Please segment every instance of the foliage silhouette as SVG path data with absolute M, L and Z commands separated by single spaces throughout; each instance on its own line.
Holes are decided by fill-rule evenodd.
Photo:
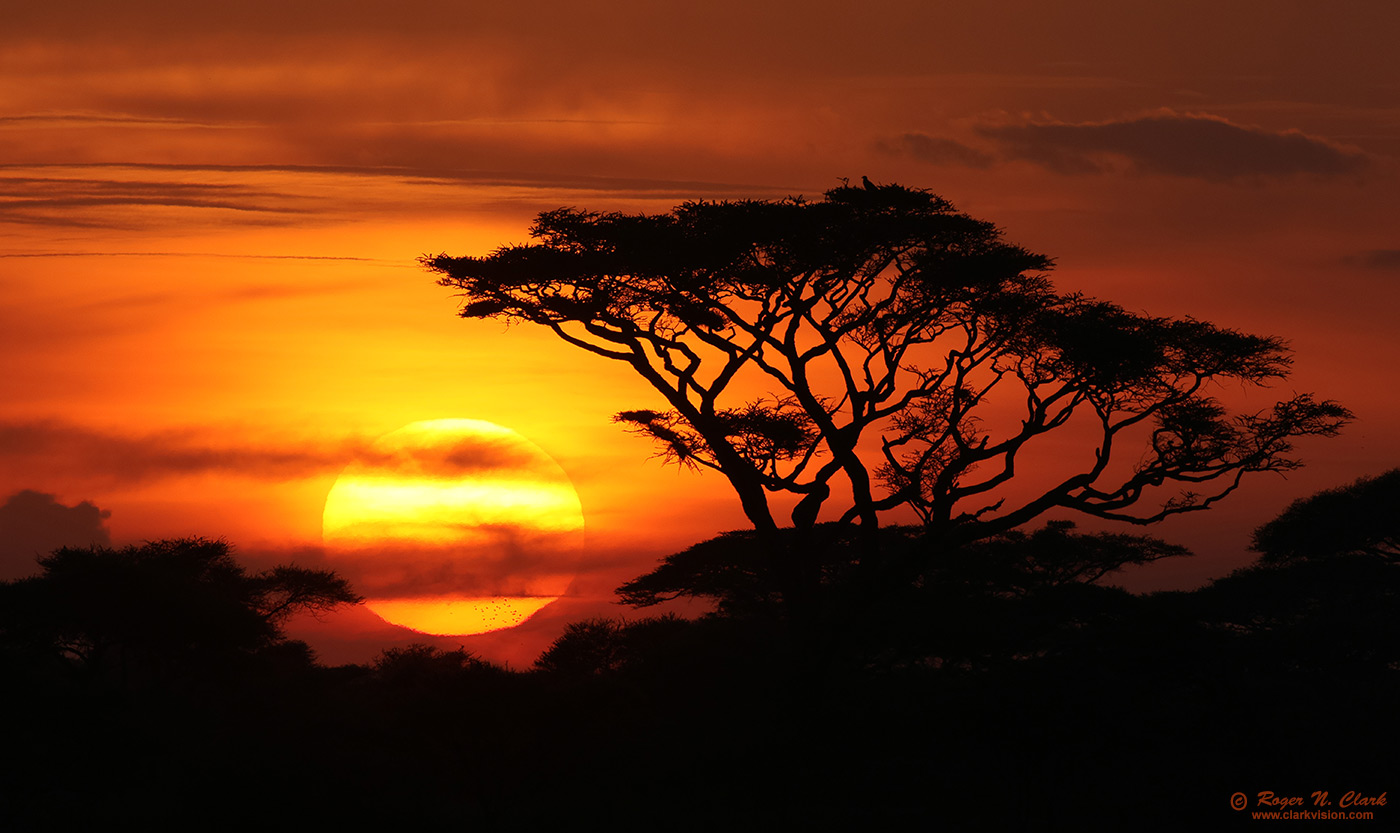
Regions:
M 594 675 L 618 670 L 626 663 L 626 654 L 621 638 L 626 628 L 622 622 L 605 618 L 595 618 L 569 624 L 562 635 L 555 640 L 536 661 L 535 667 L 546 672 L 573 675 Z
M 710 617 L 690 621 L 672 613 L 630 621 L 608 618 L 596 618 L 571 624 L 536 661 L 535 670 L 564 678 L 584 678 L 619 674 L 636 678 L 686 680 L 702 677 L 711 680 L 763 673 L 758 669 L 774 661 L 776 646 L 746 621 L 736 628 L 734 620 Z
M 1031 533 L 1015 529 L 944 553 L 917 578 L 923 584 L 952 581 L 969 588 L 974 586 L 993 594 L 1024 595 L 1036 589 L 1072 583 L 1092 583 L 1127 566 L 1147 564 L 1163 558 L 1189 556 L 1189 550 L 1148 536 L 1107 533 L 1076 533 L 1073 522 L 1057 521 Z M 757 558 L 758 539 L 753 531 L 731 531 L 663 559 L 658 568 L 621 586 L 617 591 L 623 603 L 643 608 L 682 597 L 703 598 L 716 602 L 719 613 L 729 615 L 755 611 L 777 603 L 774 581 L 764 573 L 761 560 Z M 857 547 L 858 540 L 836 524 L 820 525 L 823 585 L 838 585 L 847 579 L 865 554 Z M 925 546 L 922 530 L 915 526 L 885 526 L 882 551 Z
M 820 687 L 793 686 L 781 663 L 782 628 L 766 628 L 781 603 L 754 559 L 757 532 L 732 533 L 674 556 L 636 584 L 639 597 L 661 599 L 678 591 L 728 604 L 726 616 L 579 623 L 526 674 L 492 666 L 467 653 L 417 645 L 388 649 L 369 667 L 317 668 L 301 642 L 266 641 L 294 588 L 260 589 L 217 542 L 166 542 L 124 562 L 118 551 L 74 551 L 35 580 L 2 584 L 1 699 L 12 716 L 0 765 L 0 814 L 16 829 L 85 829 L 109 821 L 113 811 L 164 830 L 217 811 L 226 826 L 254 828 L 274 815 L 283 826 L 335 823 L 536 828 L 586 820 L 638 828 L 711 829 L 741 816 L 775 826 L 916 826 L 936 815 L 961 829 L 1058 829 L 1068 817 L 1084 830 L 1139 827 L 1146 811 L 1211 830 L 1232 813 L 1223 801 L 1249 772 L 1279 790 L 1340 784 L 1377 794 L 1386 789 L 1397 724 L 1397 570 L 1389 560 L 1357 551 L 1255 566 L 1196 591 L 1137 595 L 1102 585 L 1111 567 L 1183 554 L 1154 539 L 1083 532 L 1054 522 L 1036 531 L 1014 531 L 941 552 L 870 627 L 850 631 L 865 663 L 844 665 Z M 16 637 L 39 636 L 50 659 L 64 666 L 39 588 L 62 578 L 103 604 L 100 591 L 173 592 L 178 598 L 157 603 L 203 644 L 191 653 L 130 626 L 132 670 L 152 684 L 110 689 L 16 660 Z M 843 598 L 862 552 L 858 529 L 821 526 L 822 593 Z M 183 599 L 198 599 L 216 619 L 231 617 L 230 599 L 255 614 L 211 637 Z M 885 550 L 924 545 L 922 527 L 883 526 Z M 151 676 L 145 657 L 164 656 L 169 675 Z M 127 646 L 109 648 L 99 670 L 111 671 Z M 93 614 L 103 622 L 126 622 L 140 611 Z M 169 661 L 201 654 L 218 669 Z M 136 803 L 155 783 L 163 795 Z M 182 685 L 194 674 L 215 685 Z
M 1222 382 L 1258 386 L 1286 378 L 1290 360 L 1282 340 L 1223 329 L 1198 320 L 1147 317 L 1074 293 L 1056 293 L 1046 276 L 1052 260 L 1007 243 L 994 225 L 966 216 L 929 191 L 873 183 L 835 188 L 819 200 L 690 202 L 657 216 L 560 209 L 540 214 L 530 231 L 536 243 L 504 247 L 485 257 L 424 256 L 422 263 L 462 296 L 461 317 L 523 321 L 546 327 L 571 346 L 629 365 L 666 399 L 669 409 L 621 411 L 615 419 L 656 442 L 662 456 L 683 466 L 711 469 L 727 477 L 758 537 L 781 596 L 796 605 L 816 592 L 822 566 L 809 558 L 821 512 L 837 492 L 835 518 L 860 530 L 867 584 L 899 587 L 915 578 L 935 553 L 1013 530 L 1052 509 L 1071 509 L 1101 518 L 1143 523 L 1207 507 L 1236 489 L 1245 473 L 1291 470 L 1294 438 L 1335 433 L 1351 414 L 1334 403 L 1299 394 L 1258 412 L 1232 414 L 1206 392 Z M 1008 488 L 1022 458 L 1052 434 L 1079 436 L 1090 431 L 1082 463 L 1026 490 Z M 881 513 L 903 507 L 918 514 L 930 545 L 879 559 Z M 791 535 L 780 535 L 773 493 L 792 497 Z M 1110 464 L 1136 454 L 1135 465 Z
M 1261 561 L 1266 564 L 1280 564 L 1306 560 L 1324 559 L 1346 554 L 1367 555 L 1394 563 L 1400 560 L 1400 469 L 1393 469 L 1373 478 L 1364 477 L 1345 487 L 1326 490 L 1292 504 L 1279 517 L 1255 530 L 1252 548 L 1262 554 Z
M 74 661 L 91 676 L 118 677 L 123 684 L 167 682 L 176 677 L 235 667 L 237 658 L 261 655 L 283 662 L 311 658 L 304 648 L 288 644 L 280 626 L 296 612 L 320 613 L 363 600 L 333 572 L 282 566 L 250 575 L 234 560 L 227 542 L 190 537 L 123 547 L 62 548 L 40 559 L 41 575 L 0 585 L 0 641 L 52 659 Z
M 1191 606 L 1200 619 L 1230 634 L 1241 664 L 1276 671 L 1292 672 L 1305 670 L 1334 672 L 1343 669 L 1383 674 L 1400 666 L 1400 567 L 1369 556 L 1343 555 L 1327 560 L 1307 560 L 1278 564 L 1260 564 L 1234 572 L 1194 594 Z
M 454 684 L 463 680 L 490 674 L 499 674 L 503 671 L 462 648 L 447 651 L 422 643 L 415 643 L 407 646 L 385 649 L 371 664 L 377 679 L 391 686 L 427 688 Z
M 1194 593 L 1190 603 L 1199 619 L 1232 634 L 1243 664 L 1274 670 L 1383 673 L 1400 668 L 1400 519 L 1400 470 L 1392 470 L 1375 477 L 1364 477 L 1345 487 L 1324 490 L 1290 505 L 1281 515 L 1254 531 L 1253 548 L 1261 554 L 1257 562 Z
M 820 547 L 812 553 L 821 564 L 821 579 L 816 598 L 848 659 L 881 666 L 927 664 L 969 667 L 1049 652 L 1055 639 L 1128 604 L 1126 592 L 1096 583 L 1126 566 L 1191 555 L 1187 549 L 1148 536 L 1077 532 L 1072 522 L 1053 522 L 1031 533 L 1015 530 L 965 545 L 928 561 L 923 571 L 901 591 L 884 595 L 879 606 L 869 604 L 864 587 L 857 582 L 859 561 L 867 557 L 859 536 L 834 524 L 819 526 Z M 715 603 L 715 616 L 744 621 L 758 630 L 779 615 L 780 598 L 771 575 L 764 573 L 760 541 L 754 531 L 734 531 L 666 557 L 656 569 L 618 588 L 622 603 L 645 608 L 680 598 L 697 598 Z M 888 526 L 881 529 L 883 555 L 896 558 L 902 550 L 928 547 L 921 527 Z M 611 648 L 619 644 L 614 633 L 604 633 L 592 622 L 588 631 Z
M 744 654 L 743 644 L 779 603 L 754 554 L 760 545 L 756 531 L 729 533 L 670 556 L 650 574 L 627 583 L 623 596 L 646 607 L 682 595 L 715 600 L 718 614 L 662 630 L 664 643 L 647 645 L 644 622 L 605 620 L 578 624 L 547 653 L 551 681 L 603 725 L 602 735 L 654 762 L 662 754 L 645 739 L 700 738 L 679 756 L 703 761 L 686 772 L 713 794 L 744 797 L 746 783 L 772 789 L 756 807 L 790 806 L 799 794 L 810 821 L 852 818 L 877 804 L 896 821 L 915 823 L 936 812 L 969 829 L 1058 829 L 1069 816 L 1086 829 L 1124 829 L 1149 808 L 1169 807 L 1171 829 L 1187 818 L 1212 828 L 1231 815 L 1221 798 L 1238 789 L 1242 771 L 1265 773 L 1270 788 L 1306 795 L 1315 780 L 1346 781 L 1375 796 L 1383 792 L 1397 724 L 1391 702 L 1400 691 L 1400 571 L 1385 557 L 1356 551 L 1249 567 L 1196 590 L 1137 595 L 1102 585 L 1113 567 L 1184 555 L 1182 549 L 1146 537 L 1082 532 L 1063 522 L 991 537 L 939 554 L 880 620 L 850 631 L 865 661 L 809 689 L 771 684 L 778 671 Z M 823 591 L 838 595 L 848 588 L 849 559 L 862 556 L 857 535 L 822 549 Z M 919 528 L 886 526 L 884 549 L 921 545 Z M 745 665 L 742 672 L 696 664 L 697 644 Z M 659 813 L 687 798 L 659 791 L 649 793 Z M 823 541 L 839 534 L 835 525 L 817 528 Z M 772 641 L 759 650 L 769 658 L 782 644 Z M 591 783 L 612 783 L 610 770 Z M 619 730 L 622 714 L 636 722 Z

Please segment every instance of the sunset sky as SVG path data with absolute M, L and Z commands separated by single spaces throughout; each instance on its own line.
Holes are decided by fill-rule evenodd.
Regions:
M 744 522 L 719 479 L 663 468 L 646 443 L 609 422 L 615 411 L 661 404 L 639 379 L 527 327 L 456 319 L 454 299 L 415 263 L 423 253 L 479 254 L 520 241 L 535 213 L 559 207 L 661 212 L 687 199 L 817 197 L 845 177 L 931 188 L 971 215 L 996 222 L 1012 241 L 1056 259 L 1055 282 L 1154 315 L 1190 316 L 1290 341 L 1295 373 L 1275 394 L 1309 391 L 1344 403 L 1358 416 L 1340 438 L 1300 443 L 1301 472 L 1258 476 L 1222 507 L 1150 530 L 1199 554 L 1135 579 L 1143 587 L 1189 587 L 1246 563 L 1249 532 L 1301 496 L 1400 465 L 1396 313 L 1400 305 L 1400 7 L 1391 2 L 985 2 L 707 2 L 244 2 L 207 8 L 149 0 L 117 4 L 80 1 L 10 7 L 0 32 L 0 497 L 39 492 L 0 507 L 4 578 L 24 572 L 37 546 L 197 535 L 228 538 L 252 564 L 320 563 L 322 505 L 338 474 L 380 436 L 419 419 L 482 419 L 517 431 L 558 461 L 579 492 L 588 536 L 572 594 L 517 631 L 465 644 L 523 665 L 570 619 L 618 613 L 609 591 L 673 551 Z M 358 613 L 305 631 L 327 658 L 361 660 L 412 637 Z

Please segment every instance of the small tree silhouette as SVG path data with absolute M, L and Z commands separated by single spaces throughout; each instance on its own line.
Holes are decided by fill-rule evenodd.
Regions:
M 1392 470 L 1375 477 L 1363 477 L 1348 486 L 1325 490 L 1291 504 L 1282 514 L 1255 530 L 1253 548 L 1261 553 L 1258 563 L 1217 581 L 1198 593 L 1205 617 L 1245 640 L 1248 648 L 1241 652 L 1247 661 L 1290 670 L 1300 668 L 1391 672 L 1400 665 L 1400 524 L 1400 470 Z
M 1307 560 L 1325 559 L 1347 554 L 1366 555 L 1394 563 L 1400 562 L 1400 469 L 1393 469 L 1375 477 L 1364 477 L 1347 486 L 1323 491 L 1293 503 L 1279 517 L 1257 529 L 1253 537 L 1253 549 L 1261 554 L 1261 561 L 1266 564 L 1279 564 Z
M 625 664 L 627 657 L 624 643 L 625 623 L 602 617 L 569 624 L 563 633 L 535 662 L 536 668 L 545 672 L 575 676 L 590 676 L 619 670 Z
M 344 580 L 331 572 L 284 566 L 250 575 L 234 559 L 227 542 L 197 538 L 155 541 L 122 548 L 62 548 L 40 559 L 41 575 L 0 585 L 0 641 L 75 661 L 91 675 L 117 674 L 124 683 L 137 676 L 155 681 L 217 667 L 288 644 L 280 626 L 298 612 L 318 613 L 363 601 Z

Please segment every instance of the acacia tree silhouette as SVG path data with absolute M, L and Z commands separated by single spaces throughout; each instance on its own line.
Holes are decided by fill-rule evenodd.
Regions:
M 1261 562 L 1265 564 L 1284 564 L 1310 560 L 1322 560 L 1347 555 L 1368 556 L 1394 564 L 1400 564 L 1400 469 L 1392 469 L 1378 476 L 1361 478 L 1346 486 L 1322 491 L 1292 504 L 1277 518 L 1257 529 L 1253 536 L 1253 549 L 1261 553 Z
M 236 659 L 288 647 L 282 626 L 295 613 L 318 614 L 363 601 L 335 572 L 283 565 L 251 575 L 236 562 L 226 541 L 184 537 L 124 547 L 61 548 L 39 559 L 41 575 L 0 584 L 0 643 L 73 661 L 90 675 L 114 674 L 125 684 L 137 675 L 156 681 L 202 669 L 228 669 Z
M 1278 670 L 1322 669 L 1337 672 L 1347 669 L 1389 678 L 1400 665 L 1400 519 L 1400 468 L 1373 477 L 1363 477 L 1345 486 L 1325 490 L 1294 502 L 1276 518 L 1255 530 L 1252 548 L 1260 554 L 1256 563 L 1215 581 L 1196 593 L 1194 616 L 1245 643 L 1239 654 L 1252 664 Z
M 1147 317 L 1076 293 L 1056 293 L 1047 277 L 1052 260 L 1007 243 L 993 224 L 968 217 L 928 190 L 869 183 L 827 191 L 823 200 L 688 202 L 661 216 L 600 213 L 567 208 L 541 213 L 529 232 L 537 242 L 501 248 L 485 257 L 424 256 L 422 263 L 462 297 L 461 317 L 524 321 L 547 327 L 571 346 L 630 366 L 665 398 L 669 410 L 624 410 L 615 419 L 658 442 L 663 456 L 684 466 L 713 469 L 727 478 L 774 564 L 781 595 L 790 603 L 806 596 L 819 580 L 820 566 L 811 557 L 819 514 L 842 486 L 836 518 L 862 537 L 862 560 L 884 583 L 909 581 L 932 553 L 1002 534 L 1058 507 L 1139 525 L 1208 507 L 1234 490 L 1248 472 L 1291 470 L 1294 437 L 1334 434 L 1351 415 L 1336 403 L 1298 394 L 1260 412 L 1232 414 L 1208 393 L 1213 384 L 1232 381 L 1257 386 L 1285 378 L 1291 361 L 1282 340 L 1224 329 L 1196 320 Z M 1018 457 L 1070 423 L 1094 433 L 1080 462 L 1028 492 L 1003 488 L 1016 476 Z M 900 506 L 916 512 L 932 545 L 880 557 L 880 514 Z M 770 494 L 795 496 L 791 534 L 781 534 Z M 1140 455 L 1135 466 L 1109 465 L 1125 454 Z

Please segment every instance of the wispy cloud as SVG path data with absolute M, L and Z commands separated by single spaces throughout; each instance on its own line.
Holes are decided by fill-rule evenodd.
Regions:
M 997 143 L 1004 158 L 1028 161 L 1064 174 L 1095 174 L 1124 166 L 1140 172 L 1221 181 L 1307 175 L 1334 177 L 1356 174 L 1366 169 L 1371 161 L 1365 154 L 1295 130 L 1275 131 L 1235 124 L 1218 116 L 1163 111 L 1135 118 L 1087 123 L 1043 122 L 978 126 L 977 133 Z
M 70 164 L 0 164 L 0 223 L 61 228 L 108 228 L 125 230 L 168 227 L 171 221 L 164 209 L 180 211 L 180 224 L 251 224 L 284 226 L 323 222 L 330 218 L 393 206 L 409 206 L 442 188 L 468 189 L 467 201 L 525 201 L 530 203 L 597 197 L 682 200 L 696 198 L 777 197 L 800 192 L 800 188 L 731 182 L 495 170 L 462 169 L 454 166 L 463 154 L 449 144 L 433 143 L 417 156 L 418 144 L 403 146 L 387 142 L 375 152 L 388 160 L 414 157 L 424 162 L 416 165 L 180 164 L 117 162 Z
M 563 190 L 578 191 L 641 193 L 657 196 L 694 196 L 698 194 L 743 194 L 789 193 L 794 188 L 780 185 L 701 180 L 566 174 L 532 171 L 471 169 L 447 165 L 412 165 L 197 164 L 126 162 L 100 162 L 96 163 L 46 163 L 0 164 L 0 169 L 114 169 L 200 173 L 283 173 L 341 175 L 433 181 L 456 184 L 538 189 L 551 192 Z M 203 186 L 210 188 L 239 186 Z
M 499 523 L 474 527 L 459 541 L 444 542 L 395 540 L 369 543 L 361 550 L 346 550 L 330 545 L 325 550 L 325 559 L 367 594 L 382 597 L 404 597 L 425 594 L 460 594 L 470 596 L 557 596 L 564 592 L 577 572 L 602 570 L 582 547 L 582 535 L 562 535 L 545 532 L 525 524 Z
M 232 253 L 206 252 L 156 251 L 40 251 L 0 253 L 0 258 L 79 258 L 94 257 L 101 258 L 122 257 L 145 258 L 219 258 L 265 260 L 330 261 L 345 261 L 366 262 L 415 268 L 419 268 L 416 264 L 400 262 L 386 259 L 349 256 Z M 260 296 L 270 294 L 288 294 L 289 289 L 283 286 L 244 290 Z
M 504 538 L 499 544 L 435 552 L 430 545 L 423 548 L 381 547 L 361 558 L 318 545 L 281 546 L 274 544 L 235 546 L 234 552 L 239 561 L 256 571 L 282 564 L 334 570 L 365 595 L 392 598 L 435 597 L 445 595 L 481 596 L 502 595 L 521 596 L 561 594 L 575 602 L 586 600 L 596 604 L 598 612 L 617 613 L 614 589 L 625 581 L 654 567 L 657 554 L 651 550 L 599 552 L 559 545 L 560 541 L 533 539 L 526 530 L 501 530 Z M 541 574 L 554 589 L 538 594 Z
M 991 154 L 950 138 L 932 136 L 921 133 L 907 133 L 897 137 L 878 140 L 875 147 L 877 151 L 891 155 L 904 155 L 932 165 L 968 167 L 982 169 L 990 167 L 995 161 L 995 157 Z
M 483 438 L 466 438 L 452 446 L 435 449 L 432 454 L 376 447 L 370 439 L 353 437 L 329 441 L 228 442 L 226 438 L 237 433 L 210 428 L 172 430 L 142 434 L 128 434 L 90 428 L 57 421 L 0 422 L 0 466 L 15 471 L 30 469 L 74 482 L 131 485 L 161 480 L 210 474 L 260 480 L 285 481 L 337 472 L 352 463 L 386 467 L 397 472 L 447 476 L 478 471 L 528 467 L 531 462 L 516 446 Z
M 265 215 L 284 218 L 307 213 L 309 209 L 301 198 L 291 194 L 238 184 L 177 182 L 173 181 L 67 177 L 0 176 L 0 222 L 62 226 L 127 228 L 134 224 L 129 210 L 139 208 L 175 208 L 209 210 Z
M 1344 257 L 1344 262 L 1350 265 L 1380 271 L 1400 271 L 1400 249 L 1372 249 Z
M 222 128 L 242 128 L 246 125 L 209 122 L 198 122 L 176 117 L 143 116 L 114 113 L 32 113 L 0 116 L 0 127 L 13 126 L 54 125 L 103 127 L 110 126 L 130 126 L 209 129 Z

